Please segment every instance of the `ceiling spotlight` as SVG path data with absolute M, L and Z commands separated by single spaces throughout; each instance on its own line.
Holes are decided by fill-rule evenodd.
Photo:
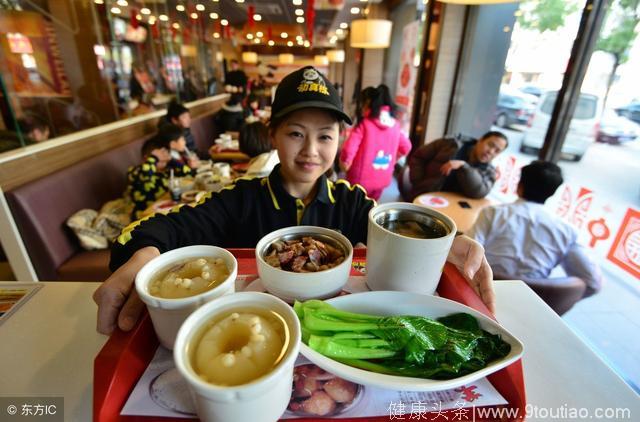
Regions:
M 180 24 L 176 22 L 172 24 L 172 26 L 174 29 L 178 29 L 180 28 Z
M 202 4 L 198 4 L 194 7 L 196 7 L 196 10 L 200 11 L 204 11 L 205 10 L 205 6 Z
M 121 9 L 117 7 L 112 7 L 110 10 L 112 14 L 119 14 L 121 13 Z
M 343 35 L 344 33 L 343 29 L 338 29 L 335 31 L 336 35 Z
M 223 26 L 227 26 L 229 23 L 227 19 L 222 19 L 220 22 L 221 25 Z
M 150 9 L 145 7 L 140 10 L 140 13 L 144 15 L 148 15 L 152 12 L 151 11 Z
M 348 24 L 343 22 L 344 23 L 340 23 L 340 25 L 339 25 L 341 29 L 346 29 L 348 28 Z
M 141 21 L 143 17 L 142 16 L 141 14 L 137 14 L 136 16 L 136 20 Z
M 262 20 L 262 16 L 259 14 L 254 14 L 253 18 L 254 18 L 255 21 L 260 21 Z
M 298 39 L 297 41 L 297 45 L 301 45 L 300 46 L 304 44 L 303 40 L 302 39 Z
M 281 38 L 286 39 L 288 36 L 289 35 L 285 32 L 283 32 L 280 34 Z
M 152 15 L 153 16 L 149 16 L 148 21 L 149 24 L 154 25 L 156 21 L 156 17 Z
M 353 7 L 350 9 L 350 13 L 352 14 L 356 14 L 360 13 L 360 8 L 358 7 Z
M 254 44 L 258 44 L 262 41 L 258 38 L 257 38 L 253 40 Z
M 216 20 L 214 19 L 218 19 L 219 15 L 217 13 L 213 12 L 209 14 L 210 18 Z
M 311 44 L 310 43 L 308 40 L 305 40 L 303 45 L 305 46 L 303 47 L 308 47 L 306 48 L 310 47 Z
M 303 39 L 302 35 L 297 35 L 296 38 L 296 40 L 303 40 Z
M 236 3 L 244 3 L 244 0 L 236 0 Z
M 274 46 L 275 44 L 276 43 L 272 40 L 269 40 L 268 43 L 269 46 Z
M 185 10 L 185 6 L 181 4 L 177 4 L 179 5 L 176 5 L 176 10 L 180 12 L 184 12 Z
M 304 14 L 304 10 L 302 9 L 295 9 L 295 15 L 298 16 L 303 16 Z
M 250 33 L 249 32 L 246 36 L 246 37 L 248 40 L 252 40 L 254 37 L 254 35 Z
M 94 0 L 95 5 L 96 4 L 100 4 L 98 5 L 104 4 L 104 0 Z
M 299 17 L 296 18 L 297 23 L 304 23 L 305 21 L 304 17 L 299 16 Z
M 198 18 L 198 14 L 196 12 L 192 12 L 190 15 L 190 16 L 192 19 L 196 19 Z
M 125 0 L 118 0 L 117 3 L 117 5 L 122 7 L 126 7 L 128 6 L 128 2 Z
M 335 44 L 337 42 L 337 38 L 338 37 L 335 36 L 331 37 L 329 41 L 331 44 Z
M 220 38 L 220 34 L 218 32 L 214 32 L 216 33 L 213 33 L 213 37 L 216 39 Z
M 293 0 L 293 5 L 298 6 L 302 5 L 302 0 Z
M 260 38 L 264 36 L 263 32 L 259 31 L 256 33 L 256 36 Z
M 287 44 L 288 47 L 292 47 L 293 46 L 293 42 L 292 41 L 288 41 Z

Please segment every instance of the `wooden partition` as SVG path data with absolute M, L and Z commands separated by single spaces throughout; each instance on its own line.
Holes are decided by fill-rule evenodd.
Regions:
M 18 186 L 40 178 L 93 156 L 100 154 L 153 133 L 157 130 L 158 119 L 164 115 L 167 111 L 161 110 L 151 113 L 111 123 L 53 139 L 42 143 L 29 146 L 0 154 L 0 188 L 4 191 L 8 191 Z M 203 99 L 186 104 L 190 111 L 193 119 L 214 113 L 220 109 L 228 97 L 228 93 Z
M 49 141 L 0 154 L 0 241 L 17 280 L 22 281 L 39 281 L 5 198 L 4 193 L 24 184 L 41 178 L 92 157 L 152 134 L 157 130 L 158 119 L 164 115 L 167 111 L 162 110 L 115 122 L 53 139 Z M 228 93 L 191 102 L 186 104 L 194 119 L 213 114 L 219 110 L 228 98 Z

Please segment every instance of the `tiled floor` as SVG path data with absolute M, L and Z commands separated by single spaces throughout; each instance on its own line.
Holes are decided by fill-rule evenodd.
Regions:
M 635 280 L 627 274 L 612 268 L 604 267 L 602 272 L 606 282 L 601 292 L 576 304 L 570 311 L 563 316 L 564 320 L 583 341 L 631 386 L 640 395 L 640 280 Z M 402 200 L 395 181 L 383 193 L 379 203 L 398 201 Z

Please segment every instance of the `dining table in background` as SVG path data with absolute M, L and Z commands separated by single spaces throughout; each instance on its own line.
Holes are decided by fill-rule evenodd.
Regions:
M 214 162 L 221 162 L 219 161 L 228 162 L 247 162 L 251 159 L 248 155 L 236 149 L 224 149 L 220 150 L 216 149 L 214 144 L 209 150 L 209 154 L 211 158 Z
M 466 197 L 458 193 L 450 192 L 431 192 L 417 196 L 413 201 L 414 204 L 430 207 L 448 216 L 455 222 L 458 231 L 464 233 L 470 230 L 482 209 L 493 204 L 489 199 L 485 198 L 475 199 Z

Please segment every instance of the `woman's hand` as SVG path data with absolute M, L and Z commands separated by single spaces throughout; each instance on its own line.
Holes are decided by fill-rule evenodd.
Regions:
M 156 247 L 146 247 L 139 250 L 123 265 L 110 276 L 93 294 L 93 298 L 98 306 L 97 325 L 97 331 L 103 334 L 111 334 L 117 326 L 124 331 L 129 331 L 134 327 L 142 312 L 144 305 L 138 296 L 134 286 L 135 276 L 144 265 L 160 253 Z
M 495 296 L 493 288 L 493 274 L 484 254 L 484 248 L 476 241 L 466 236 L 462 235 L 455 238 L 447 259 L 459 269 L 467 281 L 480 297 L 484 303 L 493 314 L 495 311 Z

